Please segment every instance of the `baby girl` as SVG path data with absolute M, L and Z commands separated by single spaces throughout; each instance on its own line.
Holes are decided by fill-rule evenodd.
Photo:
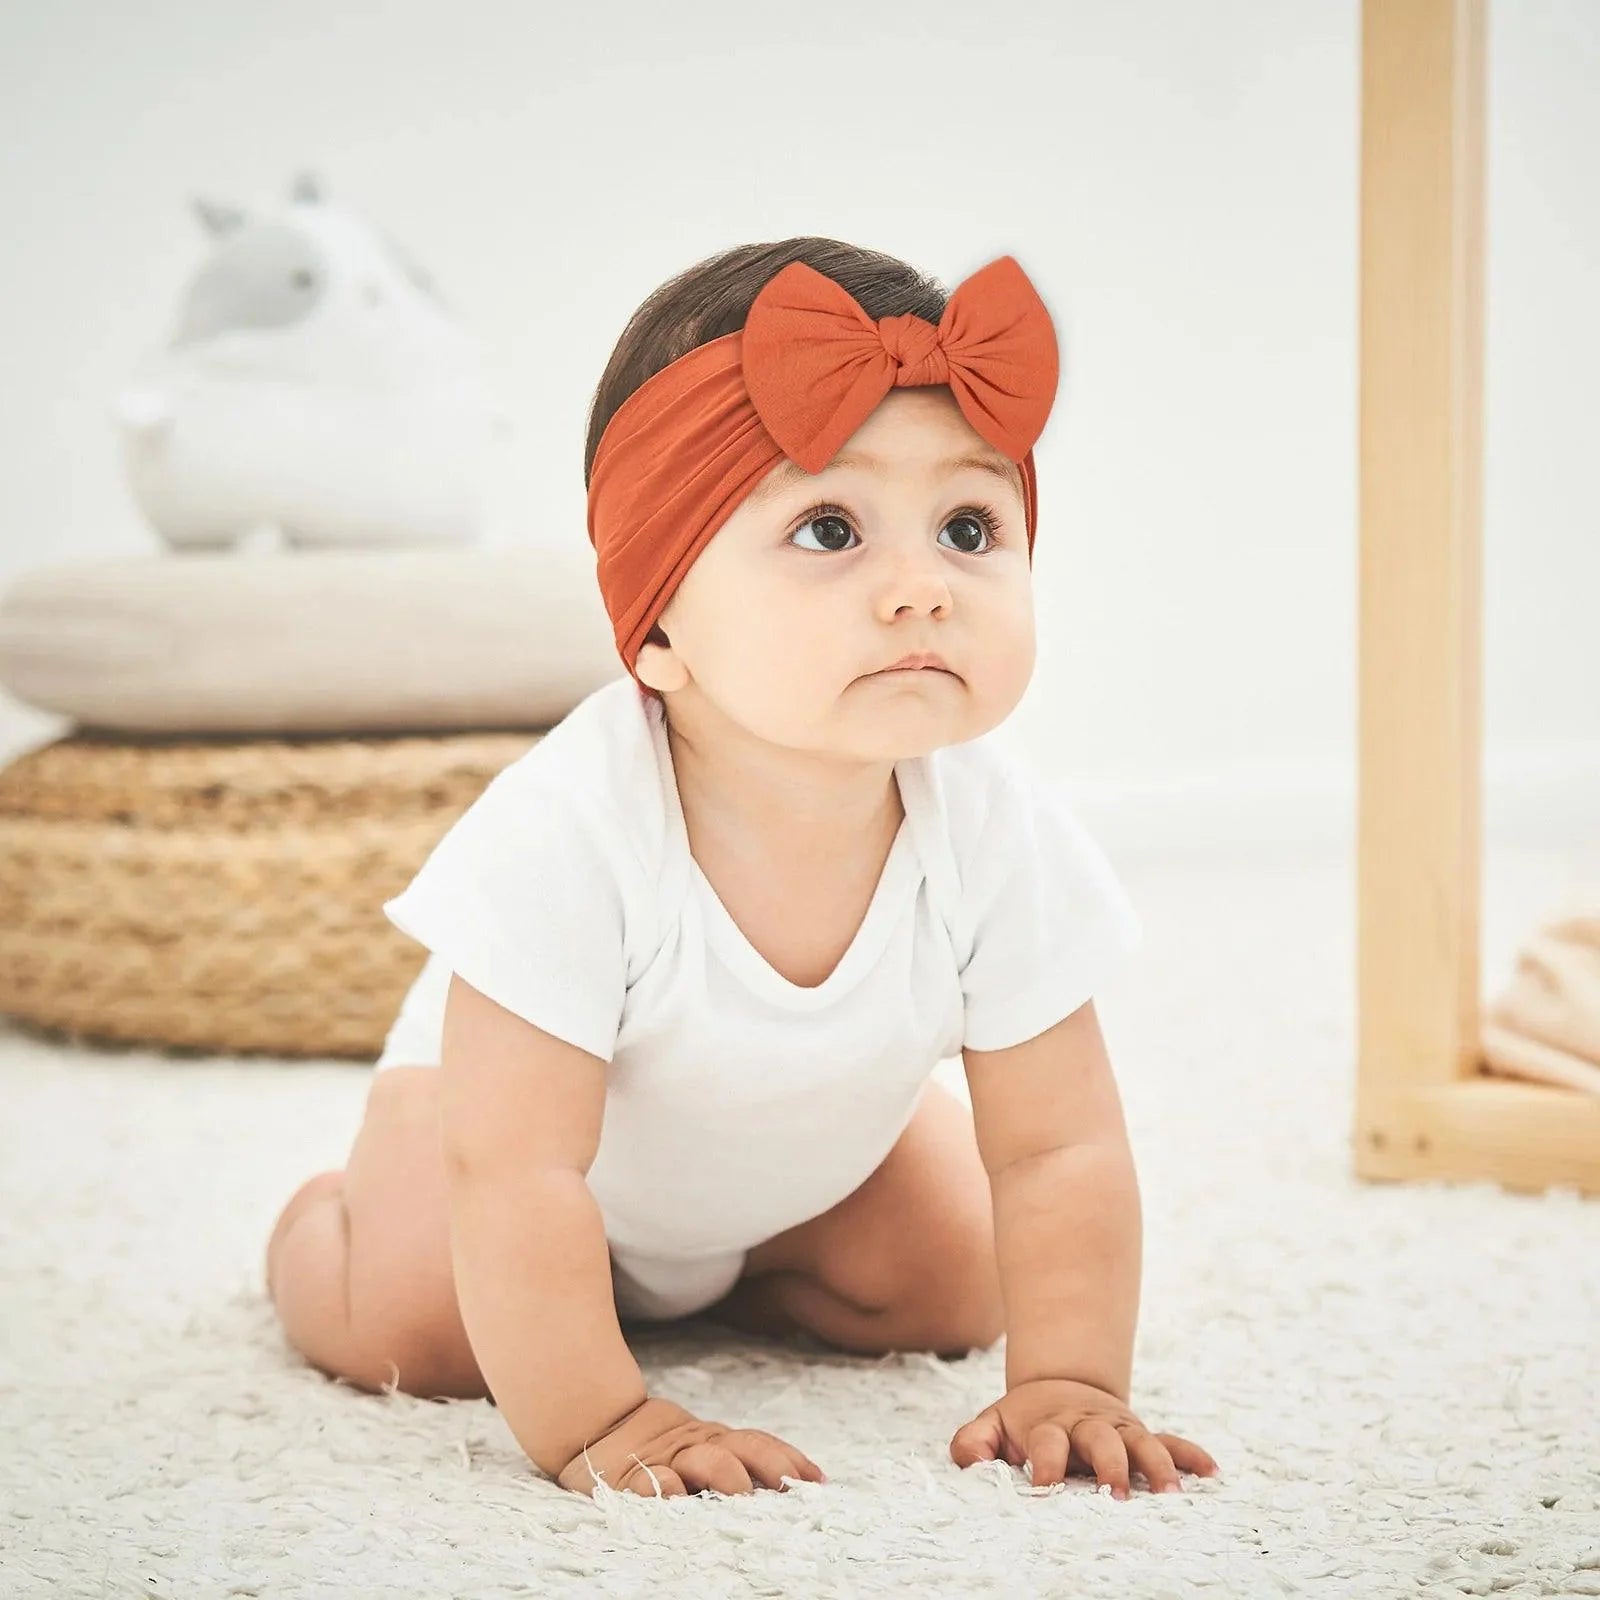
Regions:
M 386 1040 L 346 1169 L 314 1176 L 289 1199 L 267 1246 L 267 1285 L 288 1339 L 313 1365 L 366 1389 L 492 1399 L 532 1463 L 573 1491 L 742 1493 L 824 1475 L 800 1449 L 766 1431 L 706 1420 L 647 1388 L 623 1327 L 696 1315 L 761 1336 L 804 1332 L 843 1351 L 964 1353 L 1005 1339 L 1005 1393 L 953 1434 L 955 1464 L 1002 1458 L 1045 1486 L 1086 1471 L 1119 1500 L 1137 1471 L 1156 1492 L 1218 1467 L 1196 1443 L 1149 1430 L 1128 1404 L 1141 1268 L 1140 1191 L 1092 995 L 1140 940 L 1140 923 L 1102 851 L 996 732 L 1026 691 L 1035 660 L 1031 575 L 1038 502 L 1033 453 L 1057 392 L 1058 349 L 1048 310 L 1013 257 L 994 259 L 950 292 L 895 258 L 829 239 L 806 237 L 733 249 L 693 266 L 649 295 L 625 328 L 593 398 L 586 451 L 589 535 L 625 675 L 594 692 L 489 783 L 384 912 L 431 953 Z M 972 1109 L 930 1077 L 938 1062 L 960 1055 Z

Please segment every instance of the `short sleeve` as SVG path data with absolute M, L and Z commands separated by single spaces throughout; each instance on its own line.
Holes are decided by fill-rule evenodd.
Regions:
M 963 899 L 971 948 L 961 972 L 965 1017 L 964 1048 L 986 1051 L 1006 1048 L 1034 1037 L 1082 1006 L 1143 940 L 1143 925 L 1102 849 L 1087 832 L 1059 790 L 1040 781 L 1024 768 L 1008 763 L 997 773 L 983 825 L 976 831 L 964 864 Z
M 500 772 L 445 832 L 404 890 L 381 906 L 390 923 L 440 957 L 454 972 L 497 1003 L 539 1027 L 609 1062 L 613 1058 L 626 990 L 623 886 L 618 868 L 623 843 L 605 808 L 584 803 L 546 780 L 532 779 L 514 765 Z

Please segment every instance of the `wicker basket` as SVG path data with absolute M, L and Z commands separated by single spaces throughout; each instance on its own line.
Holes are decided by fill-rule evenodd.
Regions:
M 0 1011 L 20 1023 L 78 1042 L 150 1045 L 180 1051 L 374 1059 L 426 953 L 387 922 L 380 905 L 404 887 L 437 840 L 501 769 L 540 741 L 548 730 L 358 738 L 142 738 L 85 730 L 27 753 L 0 770 Z

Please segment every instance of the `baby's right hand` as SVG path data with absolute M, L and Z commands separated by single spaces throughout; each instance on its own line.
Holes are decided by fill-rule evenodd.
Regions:
M 670 1400 L 649 1398 L 598 1440 L 592 1441 L 561 1470 L 556 1481 L 570 1490 L 593 1495 L 597 1474 L 611 1488 L 651 1497 L 671 1497 L 710 1489 L 729 1494 L 752 1493 L 757 1485 L 783 1491 L 782 1476 L 824 1483 L 822 1471 L 798 1450 L 768 1433 L 753 1429 L 731 1429 L 720 1423 L 703 1421 Z

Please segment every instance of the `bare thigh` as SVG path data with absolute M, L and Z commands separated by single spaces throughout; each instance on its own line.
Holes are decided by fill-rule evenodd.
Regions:
M 906 1129 L 882 1163 L 858 1188 L 830 1209 L 753 1247 L 738 1285 L 711 1313 L 713 1319 L 752 1331 L 778 1335 L 799 1327 L 850 1350 L 986 1348 L 1000 1337 L 1004 1324 L 989 1180 L 978 1149 L 971 1110 L 943 1085 L 930 1080 Z
M 397 1066 L 374 1074 L 361 1126 L 342 1174 L 322 1173 L 301 1187 L 281 1215 L 268 1249 L 269 1288 L 290 1342 L 315 1365 L 366 1389 L 397 1386 L 408 1393 L 467 1398 L 483 1398 L 489 1393 L 461 1320 L 452 1267 L 446 1183 L 439 1128 L 437 1067 Z

